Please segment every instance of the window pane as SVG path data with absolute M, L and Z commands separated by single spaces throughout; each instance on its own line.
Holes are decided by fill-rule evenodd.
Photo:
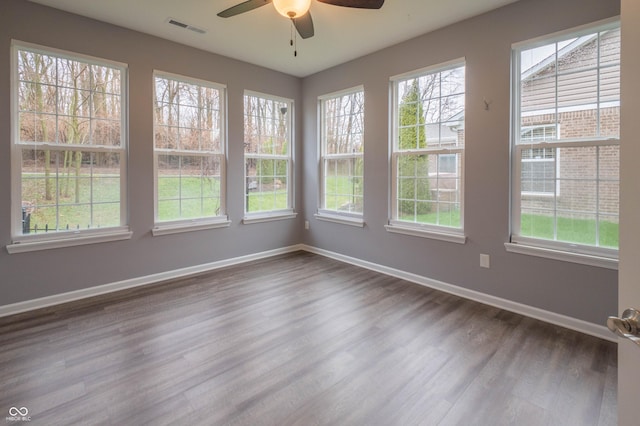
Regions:
M 557 50 L 558 62 L 557 66 L 559 74 L 569 73 L 581 70 L 591 69 L 597 66 L 598 62 L 598 33 L 588 35 L 563 41 L 557 44 Z M 579 55 L 575 53 L 579 47 Z
M 603 66 L 615 64 L 620 64 L 620 29 L 618 28 L 600 32 L 600 61 Z
M 531 193 L 553 195 L 556 193 L 557 179 L 556 172 L 557 168 L 556 155 L 556 150 L 552 148 L 534 148 L 522 150 L 521 171 L 521 189 L 523 193 Z
M 399 81 L 393 86 L 397 91 L 397 114 L 394 118 L 397 138 L 393 147 L 395 152 L 401 153 L 408 150 L 423 151 L 412 155 L 398 155 L 394 166 L 397 180 L 394 193 L 396 200 L 393 219 L 422 224 L 429 224 L 452 227 L 461 227 L 461 195 L 462 152 L 450 153 L 434 153 L 435 150 L 458 148 L 464 147 L 465 78 L 465 66 L 459 66 L 451 69 L 429 73 L 419 77 Z
M 340 211 L 362 213 L 363 209 L 362 203 L 363 191 L 362 158 L 356 158 L 329 160 L 325 160 L 325 168 L 324 172 L 325 180 L 324 196 L 326 209 Z
M 324 155 L 352 153 L 359 153 L 363 152 L 363 138 L 364 96 L 362 92 L 355 92 L 351 94 L 340 96 L 334 98 L 323 100 L 323 117 L 324 127 L 323 131 L 324 143 Z
M 30 213 L 31 226 L 48 232 L 81 229 L 101 228 L 120 225 L 120 202 L 121 196 L 120 173 L 120 154 L 101 154 L 76 151 L 47 151 L 23 149 L 21 194 L 23 211 Z
M 81 60 L 18 49 L 16 96 L 18 100 L 18 126 L 16 143 L 27 142 L 32 146 L 23 150 L 19 184 L 24 233 L 37 233 L 112 227 L 122 225 L 121 204 L 125 197 L 121 187 L 124 151 L 120 149 L 124 144 L 121 133 L 124 99 L 121 94 L 122 70 L 108 65 L 89 64 Z M 92 152 L 81 147 L 103 145 L 115 149 L 109 153 Z M 63 151 L 43 149 L 38 145 L 43 142 L 66 145 Z
M 398 220 L 435 225 L 457 227 L 461 226 L 460 208 L 461 206 L 460 177 L 457 173 L 461 166 L 461 154 L 435 154 L 433 155 L 406 155 L 398 158 L 397 167 L 397 198 Z
M 223 148 L 222 139 L 222 115 L 219 109 L 221 89 L 205 84 L 198 84 L 155 75 L 155 150 L 177 149 L 191 152 L 195 155 L 168 155 L 160 151 L 157 155 L 157 221 L 185 220 L 219 216 L 223 214 L 221 197 Z
M 291 201 L 289 180 L 290 166 L 290 150 L 289 146 L 291 103 L 287 101 L 252 95 L 244 95 L 244 138 L 245 166 L 245 212 L 249 213 L 291 209 Z
M 322 201 L 322 208 L 339 212 L 363 214 L 363 183 L 364 121 L 364 92 L 359 90 L 352 92 L 321 100 L 323 130 L 322 131 L 322 146 L 323 166 L 321 195 Z M 331 158 L 338 154 L 348 154 L 348 158 Z
M 523 208 L 520 217 L 520 235 L 524 236 L 551 240 L 555 239 L 555 219 L 553 211 L 548 209 Z
M 521 188 L 520 211 L 521 235 L 582 245 L 617 247 L 617 223 L 619 199 L 619 163 L 618 142 L 620 122 L 620 36 L 619 27 L 580 36 L 521 51 L 520 56 L 520 79 L 519 116 L 520 131 L 513 143 L 530 144 L 526 149 L 521 150 L 519 183 Z M 536 143 L 549 142 L 556 146 L 536 148 Z M 560 144 L 570 140 L 572 145 L 564 147 Z M 611 140 L 611 145 L 603 145 L 603 140 Z

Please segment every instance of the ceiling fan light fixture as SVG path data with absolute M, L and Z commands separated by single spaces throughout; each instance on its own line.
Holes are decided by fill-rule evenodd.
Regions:
M 311 0 L 273 0 L 274 7 L 278 12 L 285 17 L 293 19 L 298 18 L 302 16 L 307 13 L 310 7 Z

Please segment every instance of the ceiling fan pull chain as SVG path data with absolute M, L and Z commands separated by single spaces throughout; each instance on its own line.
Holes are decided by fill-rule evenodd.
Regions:
M 290 44 L 294 49 L 294 57 L 297 57 L 297 34 L 294 28 L 294 18 L 290 18 L 291 24 L 291 31 Z

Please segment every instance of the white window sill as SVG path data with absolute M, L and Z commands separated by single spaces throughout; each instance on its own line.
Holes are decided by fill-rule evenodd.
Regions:
M 285 212 L 281 212 L 261 213 L 253 214 L 245 216 L 242 220 L 243 224 L 251 224 L 268 222 L 281 220 L 294 219 L 298 216 L 296 212 L 287 211 Z
M 519 243 L 505 243 L 505 247 L 508 252 L 545 258 L 562 261 L 569 262 L 604 268 L 618 270 L 618 259 L 609 257 L 586 254 L 556 249 L 541 247 Z
M 225 219 L 212 221 L 200 221 L 186 222 L 162 224 L 157 224 L 152 230 L 152 236 L 158 236 L 173 234 L 203 230 L 221 228 L 230 226 L 231 221 Z
M 406 235 L 439 240 L 453 243 L 462 244 L 466 244 L 466 236 L 460 232 L 451 232 L 422 228 L 417 228 L 409 226 L 404 226 L 396 224 L 391 224 L 389 225 L 385 225 L 386 230 L 389 232 Z
M 23 253 L 28 252 L 61 248 L 83 245 L 124 240 L 130 239 L 133 233 L 128 229 L 118 229 L 108 232 L 84 233 L 81 231 L 74 233 L 63 233 L 53 236 L 47 236 L 46 239 L 29 238 L 18 241 L 6 246 L 6 248 L 9 254 Z
M 318 220 L 335 223 L 357 227 L 364 228 L 364 219 L 361 217 L 350 216 L 337 214 L 333 214 L 324 212 L 319 212 L 313 216 Z

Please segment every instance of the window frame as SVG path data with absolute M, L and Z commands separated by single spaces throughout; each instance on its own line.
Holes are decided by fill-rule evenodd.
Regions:
M 464 224 L 464 207 L 465 153 L 466 141 L 453 147 L 442 146 L 442 141 L 437 148 L 430 148 L 399 150 L 397 146 L 399 138 L 399 84 L 404 81 L 432 74 L 445 72 L 457 68 L 464 68 L 466 73 L 466 58 L 463 57 L 394 76 L 390 77 L 390 98 L 391 102 L 389 156 L 390 177 L 389 204 L 389 221 L 385 227 L 388 232 L 433 239 L 461 244 L 466 244 L 466 238 Z M 438 156 L 436 162 L 438 164 L 440 155 L 450 155 L 453 154 L 459 155 L 460 159 L 458 168 L 458 175 L 456 184 L 460 197 L 460 227 L 454 227 L 442 225 L 410 222 L 397 219 L 398 215 L 398 159 L 404 156 L 419 155 Z M 465 74 L 464 93 L 466 105 L 467 80 Z M 466 106 L 462 116 L 466 115 Z
M 11 109 L 11 243 L 5 247 L 10 254 L 77 246 L 81 245 L 124 240 L 132 238 L 128 222 L 128 211 L 127 174 L 129 133 L 128 128 L 128 65 L 124 63 L 22 41 L 11 40 L 11 53 L 10 66 L 11 92 L 10 97 Z M 120 73 L 120 144 L 117 148 L 101 145 L 60 144 L 56 142 L 20 142 L 19 82 L 18 69 L 20 51 L 27 51 L 35 54 L 51 56 L 60 59 L 84 63 L 89 65 L 117 69 Z M 58 230 L 41 234 L 22 234 L 22 150 L 26 147 L 41 148 L 51 151 L 60 152 L 64 151 L 83 152 L 95 154 L 106 153 L 119 153 L 119 195 L 120 225 L 101 228 Z M 65 88 L 56 82 L 55 88 Z
M 153 96 L 152 103 L 152 111 L 156 105 L 156 79 L 160 78 L 216 90 L 219 92 L 220 101 L 219 120 L 221 153 L 199 150 L 167 149 L 157 149 L 155 139 L 157 122 L 154 114 L 153 127 L 153 165 L 154 187 L 154 225 L 151 235 L 156 236 L 226 227 L 230 226 L 231 222 L 228 217 L 226 206 L 226 188 L 227 150 L 226 113 L 227 98 L 226 85 L 196 78 L 158 70 L 154 70 L 152 77 Z M 167 220 L 159 220 L 159 180 L 158 176 L 159 170 L 158 163 L 160 155 L 168 155 L 209 158 L 218 158 L 220 166 L 220 214 L 213 216 L 205 216 L 194 218 L 183 218 Z
M 318 130 L 319 134 L 318 155 L 319 162 L 318 167 L 319 184 L 318 191 L 318 207 L 317 212 L 314 216 L 319 220 L 353 226 L 358 227 L 364 227 L 364 191 L 365 167 L 364 162 L 365 138 L 365 101 L 366 96 L 363 84 L 330 93 L 318 97 Z M 326 154 L 326 127 L 327 119 L 325 111 L 326 102 L 332 100 L 343 97 L 357 94 L 361 92 L 363 109 L 362 114 L 362 152 L 341 154 Z M 326 208 L 326 162 L 330 160 L 345 160 L 343 159 L 362 160 L 363 212 L 352 212 Z
M 620 146 L 620 137 L 600 136 L 577 138 L 560 138 L 560 123 L 557 123 L 557 132 L 555 140 L 520 144 L 521 126 L 521 67 L 521 52 L 554 43 L 620 28 L 619 18 L 612 18 L 512 44 L 511 107 L 511 135 L 510 139 L 511 189 L 510 240 L 505 245 L 506 251 L 612 269 L 617 269 L 618 261 L 618 249 L 524 236 L 520 235 L 522 198 L 532 193 L 521 193 L 521 159 L 522 151 L 536 148 L 555 149 L 557 171 L 560 163 L 560 148 L 585 148 L 594 147 L 597 153 L 601 147 Z M 594 110 L 604 106 L 620 106 L 620 101 L 599 101 L 600 87 L 598 79 L 595 95 L 598 99 L 594 102 Z M 559 107 L 556 93 L 555 105 L 553 109 L 543 109 L 539 114 L 547 112 L 559 113 L 563 108 L 572 112 L 576 107 Z M 533 194 L 537 196 L 552 197 L 559 195 L 559 186 L 554 194 Z M 599 72 L 602 66 L 599 61 L 593 68 Z M 596 219 L 600 215 L 596 210 Z M 561 180 L 557 179 L 557 186 Z M 595 182 L 600 182 L 598 177 Z M 603 67 L 608 68 L 610 64 Z
M 249 224 L 259 223 L 296 218 L 295 203 L 294 155 L 295 147 L 295 103 L 293 99 L 251 90 L 244 90 L 243 97 L 243 181 L 243 215 L 242 224 Z M 246 136 L 244 130 L 244 125 L 246 116 L 245 103 L 247 97 L 254 97 L 273 102 L 285 103 L 287 110 L 285 117 L 287 148 L 287 154 L 285 155 L 254 153 L 247 153 L 246 148 Z M 287 165 L 286 169 L 287 177 L 287 207 L 283 209 L 264 210 L 253 212 L 247 212 L 247 202 L 249 195 L 249 189 L 248 184 L 249 180 L 247 162 L 248 159 L 261 160 L 261 159 L 282 160 L 287 160 Z

